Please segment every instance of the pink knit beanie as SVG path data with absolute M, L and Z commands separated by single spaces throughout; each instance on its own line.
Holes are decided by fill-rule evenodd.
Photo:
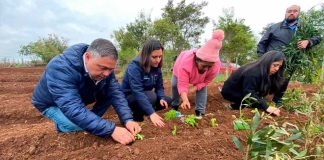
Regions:
M 214 31 L 211 39 L 207 41 L 207 43 L 197 50 L 196 55 L 199 58 L 204 61 L 212 62 L 216 62 L 219 58 L 219 52 L 222 46 L 222 41 L 224 38 L 224 31 L 219 29 Z

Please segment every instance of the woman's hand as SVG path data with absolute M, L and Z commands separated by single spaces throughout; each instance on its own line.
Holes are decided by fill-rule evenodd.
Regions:
M 165 107 L 166 110 L 168 108 L 168 104 L 165 100 L 161 99 L 160 101 L 160 105 Z
M 188 99 L 184 101 L 183 101 L 180 106 L 182 109 L 190 109 L 191 108 L 189 100 Z
M 266 111 L 270 114 L 272 114 L 276 116 L 280 116 L 280 109 L 279 109 L 275 107 L 269 106 L 267 110 Z
M 164 127 L 165 123 L 164 125 L 163 118 L 161 118 L 158 114 L 154 113 L 149 116 L 149 117 L 153 124 L 158 127 Z

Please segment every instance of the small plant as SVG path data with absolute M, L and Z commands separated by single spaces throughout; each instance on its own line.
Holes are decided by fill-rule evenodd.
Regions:
M 197 127 L 198 125 L 197 120 L 195 115 L 189 115 L 185 116 L 184 122 L 187 124 L 192 126 L 193 127 Z
M 216 118 L 211 118 L 210 121 L 211 126 L 213 127 L 217 127 L 218 125 Z
M 250 129 L 250 127 L 248 123 L 243 119 L 236 119 L 233 121 L 234 129 L 237 130 L 246 130 Z
M 172 135 L 175 136 L 176 136 L 177 132 L 177 126 L 175 125 L 173 126 Z
M 144 140 L 144 137 L 146 137 L 142 134 L 139 133 L 135 135 L 135 139 L 138 140 Z
M 167 120 L 171 120 L 176 118 L 177 116 L 177 111 L 173 109 L 169 110 L 168 112 L 164 113 L 165 119 Z
M 257 101 L 254 97 L 250 97 L 251 95 L 251 93 L 247 94 L 242 100 L 240 106 L 240 117 L 235 119 L 233 122 L 234 129 L 237 130 L 246 130 L 250 129 L 250 127 L 248 123 L 243 118 L 242 106 L 249 106 L 255 102 Z

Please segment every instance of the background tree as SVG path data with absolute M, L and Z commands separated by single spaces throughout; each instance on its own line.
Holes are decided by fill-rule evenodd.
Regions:
M 113 36 L 117 41 L 121 50 L 125 50 L 130 49 L 140 50 L 142 44 L 148 39 L 149 35 L 149 30 L 152 26 L 152 24 L 150 16 L 145 16 L 144 12 L 141 12 L 138 18 L 135 19 L 135 22 L 131 22 L 131 23 L 126 25 L 126 28 L 120 28 L 119 30 L 115 31 Z
M 177 42 L 181 37 L 180 33 L 180 29 L 176 24 L 172 23 L 170 19 L 168 18 L 162 18 L 164 19 L 159 19 L 155 21 L 154 20 L 153 26 L 150 31 L 150 35 L 151 35 L 157 38 L 163 44 L 165 48 L 172 50 L 176 50 L 177 48 L 176 46 Z
M 176 5 L 173 4 L 173 0 L 169 0 L 167 4 L 163 9 L 162 18 L 167 19 L 168 19 L 174 24 L 178 26 L 179 28 L 180 33 L 178 38 L 174 40 L 173 44 L 177 45 L 172 47 L 176 49 L 178 53 L 182 50 L 187 49 L 191 47 L 196 47 L 196 46 L 199 42 L 200 37 L 203 32 L 206 25 L 209 21 L 209 18 L 203 14 L 202 10 L 208 3 L 203 1 L 202 3 L 197 3 L 197 4 L 193 2 L 187 5 L 186 4 L 186 0 L 183 0 Z
M 119 65 L 122 66 L 126 65 L 137 55 L 145 41 L 152 37 L 157 39 L 161 41 L 165 48 L 164 55 L 164 69 L 169 73 L 172 66 L 174 57 L 180 53 L 180 51 L 193 47 L 199 43 L 199 40 L 205 26 L 209 22 L 208 17 L 203 17 L 202 9 L 207 5 L 206 1 L 199 4 L 193 3 L 186 5 L 186 1 L 182 0 L 178 5 L 174 5 L 172 0 L 169 0 L 167 4 L 162 10 L 163 10 L 162 18 L 158 19 L 153 22 L 151 21 L 150 16 L 146 16 L 142 12 L 139 17 L 135 19 L 135 22 L 127 24 L 125 28 L 121 28 L 114 32 L 113 36 L 118 43 L 120 51 L 119 52 L 120 57 L 119 61 Z
M 214 28 L 218 28 L 223 29 L 225 33 L 225 37 L 223 41 L 223 44 L 221 57 L 222 59 L 227 61 L 228 62 L 236 62 L 241 65 L 251 61 L 256 58 L 256 41 L 254 36 L 249 26 L 244 25 L 244 19 L 235 19 L 234 16 L 234 11 L 233 7 L 228 9 L 224 9 L 223 12 L 224 15 L 219 17 L 219 19 L 217 25 L 214 21 Z
M 47 38 L 41 38 L 35 42 L 31 42 L 27 45 L 23 46 L 21 46 L 19 51 L 18 52 L 22 55 L 35 55 L 35 56 L 40 58 L 43 62 L 47 63 L 55 56 L 63 52 L 63 50 L 67 48 L 68 47 L 67 42 L 67 40 L 62 37 L 58 37 L 57 35 L 53 34 L 49 34 Z
M 135 22 L 132 22 L 126 25 L 126 28 L 120 28 L 119 30 L 115 31 L 112 37 L 115 38 L 118 43 L 119 49 L 119 61 L 118 65 L 123 68 L 138 54 L 142 46 L 146 40 L 150 37 L 150 33 L 148 32 L 152 29 L 152 24 L 150 16 L 145 16 L 144 12 L 141 12 L 138 17 L 138 18 L 135 19 Z

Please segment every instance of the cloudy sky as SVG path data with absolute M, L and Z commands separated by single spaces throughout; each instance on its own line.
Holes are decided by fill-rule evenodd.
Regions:
M 46 37 L 50 34 L 55 34 L 63 37 L 68 40 L 69 45 L 82 42 L 89 43 L 93 40 L 100 37 L 110 39 L 113 31 L 118 29 L 133 21 L 138 16 L 139 12 L 144 11 L 148 16 L 150 13 L 152 20 L 160 18 L 162 12 L 161 10 L 166 4 L 168 0 L 0 0 L 0 61 L 5 58 L 10 59 L 17 59 L 21 58 L 17 52 L 21 46 L 37 40 L 42 37 Z M 204 8 L 203 12 L 212 20 L 217 21 L 219 16 L 222 15 L 222 9 L 232 7 L 234 8 L 236 18 L 245 19 L 245 24 L 251 27 L 256 36 L 260 37 L 259 33 L 266 24 L 273 22 L 278 22 L 284 19 L 285 8 L 293 4 L 301 5 L 302 11 L 306 11 L 312 7 L 324 2 L 321 0 L 228 0 L 204 0 L 208 2 L 208 6 Z M 202 37 L 202 42 L 211 35 L 212 27 L 211 22 L 205 27 L 205 32 Z M 174 0 L 176 4 L 181 0 Z M 187 0 L 188 3 L 194 0 Z M 201 2 L 201 0 L 196 0 L 196 2 Z

